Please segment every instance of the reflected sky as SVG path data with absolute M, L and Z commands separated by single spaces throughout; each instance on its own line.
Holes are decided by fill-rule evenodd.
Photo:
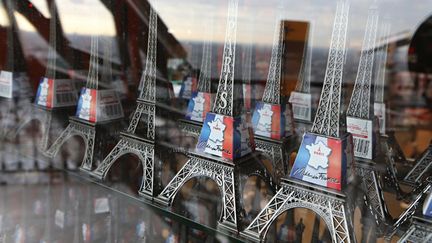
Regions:
M 150 0 L 151 4 L 155 6 L 161 18 L 175 37 L 181 41 L 201 41 L 206 38 L 204 30 L 209 23 L 210 16 L 214 16 L 214 25 L 213 42 L 224 42 L 226 12 L 228 0 L 181 0 L 181 4 L 176 0 Z M 91 34 L 114 35 L 115 29 L 112 15 L 99 0 L 63 0 L 57 1 L 63 27 L 67 34 L 78 34 L 87 35 Z M 238 27 L 237 38 L 239 42 L 244 43 L 271 44 L 273 36 L 273 30 L 280 0 L 241 0 L 239 6 Z M 284 8 L 283 13 L 284 19 L 310 21 L 314 26 L 314 41 L 316 47 L 329 47 L 331 32 L 336 4 L 336 0 L 283 0 Z M 392 24 L 391 31 L 392 35 L 403 37 L 410 36 L 424 19 L 432 13 L 432 0 L 378 0 L 381 15 L 389 19 Z M 349 30 L 349 46 L 356 48 L 361 47 L 366 21 L 368 7 L 376 0 L 356 0 L 351 3 Z M 49 16 L 46 0 L 30 0 L 45 16 Z M 0 24 L 4 25 L 7 21 L 0 11 Z M 32 27 L 25 23 L 20 28 L 31 31 Z

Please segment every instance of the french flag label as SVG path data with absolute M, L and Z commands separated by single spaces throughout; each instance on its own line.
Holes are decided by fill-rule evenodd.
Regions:
M 78 118 L 92 122 L 96 122 L 96 118 L 97 116 L 96 112 L 97 104 L 97 90 L 93 89 L 85 88 L 85 87 L 81 89 L 80 99 L 79 97 L 76 115 Z
M 209 112 L 206 116 L 196 148 L 198 152 L 205 153 L 231 160 L 239 158 L 252 152 L 255 148 L 252 131 L 251 127 L 247 121 L 248 120 L 246 115 L 236 118 L 217 114 Z
M 188 107 L 186 115 L 186 119 L 195 121 L 199 122 L 203 122 L 207 113 L 211 110 L 212 98 L 212 94 L 210 93 L 198 92 L 194 92 L 192 95 L 191 99 L 189 100 Z
M 253 113 L 252 122 L 255 134 L 264 137 L 279 140 L 292 132 L 285 130 L 291 130 L 290 126 L 287 126 L 287 123 L 291 125 L 293 124 L 287 118 L 291 116 L 287 110 L 285 105 L 277 105 L 260 102 L 258 102 Z
M 53 106 L 53 102 L 54 81 L 55 80 L 44 77 L 42 77 L 39 84 L 36 96 L 35 103 L 38 105 L 45 107 L 52 108 Z
M 352 144 L 350 136 L 342 140 L 341 139 L 329 138 L 320 136 L 313 134 L 306 133 L 303 137 L 303 140 L 299 150 L 290 174 L 291 177 L 325 187 L 334 189 L 341 190 L 346 181 L 346 177 L 348 160 L 352 160 Z

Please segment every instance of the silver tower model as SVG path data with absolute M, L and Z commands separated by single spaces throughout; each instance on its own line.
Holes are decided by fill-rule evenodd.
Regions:
M 159 176 L 156 174 L 160 172 L 160 161 L 155 161 L 155 143 L 156 133 L 155 128 L 156 106 L 156 91 L 157 69 L 156 65 L 157 51 L 157 43 L 158 19 L 157 12 L 150 6 L 149 27 L 148 42 L 145 68 L 141 78 L 139 98 L 137 100 L 137 107 L 133 115 L 128 128 L 125 132 L 121 132 L 121 139 L 114 148 L 102 162 L 91 174 L 91 175 L 100 179 L 105 179 L 109 170 L 118 158 L 126 154 L 135 154 L 139 159 L 143 167 L 143 181 L 138 193 L 148 199 L 157 195 L 160 190 L 156 180 Z M 169 97 L 167 93 L 164 97 Z
M 99 77 L 100 79 L 99 69 L 100 65 L 99 60 L 99 37 L 92 35 L 91 43 L 90 67 L 85 88 L 82 88 L 80 98 L 78 104 L 76 115 L 69 118 L 70 123 L 45 153 L 47 157 L 54 158 L 61 148 L 64 143 L 73 136 L 79 136 L 84 140 L 85 152 L 80 168 L 83 172 L 90 173 L 102 160 L 106 153 L 107 141 L 115 141 L 116 134 L 121 128 L 121 123 L 123 116 L 123 110 L 119 101 L 117 93 L 113 90 L 108 89 L 104 90 L 99 89 Z M 104 61 L 110 62 L 110 50 L 107 54 L 105 47 L 105 54 Z M 108 104 L 101 102 L 101 96 L 111 101 Z M 104 69 L 103 72 L 110 72 L 110 70 Z M 105 44 L 110 44 L 110 41 L 106 41 Z
M 267 169 L 263 166 L 254 152 L 253 133 L 243 107 L 242 88 L 241 84 L 234 81 L 236 57 L 236 40 L 238 0 L 229 0 L 222 68 L 215 102 L 211 112 L 207 113 L 195 151 L 190 152 L 190 158 L 154 201 L 158 203 L 167 206 L 171 205 L 175 197 L 185 183 L 193 178 L 204 176 L 215 181 L 221 193 L 222 199 L 222 214 L 219 221 L 218 227 L 224 230 L 235 232 L 239 230 L 245 219 L 242 194 L 247 178 L 253 175 L 260 177 L 273 190 L 273 181 Z
M 34 106 L 29 109 L 23 116 L 24 118 L 19 123 L 16 130 L 7 135 L 14 138 L 33 120 L 38 120 L 41 126 L 42 135 L 41 142 L 37 144 L 39 149 L 43 154 L 51 145 L 53 139 L 58 136 L 64 126 L 66 121 L 65 116 L 70 115 L 74 110 L 77 100 L 77 91 L 74 85 L 74 80 L 66 79 L 57 79 L 57 29 L 59 25 L 57 18 L 58 16 L 56 4 L 52 1 L 50 8 L 50 32 L 49 39 L 48 58 L 45 75 L 41 78 L 37 94 L 36 95 Z M 58 86 L 62 87 L 60 91 L 56 91 Z M 50 93 L 50 98 L 48 98 L 48 93 Z
M 349 5 L 348 1 L 340 0 L 337 6 L 325 78 L 318 110 L 312 129 L 312 133 L 305 133 L 295 162 L 289 177 L 282 180 L 282 187 L 241 235 L 255 241 L 264 241 L 270 226 L 283 212 L 295 208 L 307 208 L 318 214 L 326 223 L 332 237 L 332 242 L 355 242 L 351 217 L 352 213 L 345 195 L 342 191 L 346 186 L 346 171 L 340 170 L 327 171 L 335 161 L 338 165 L 349 167 L 352 162 L 352 145 L 350 136 L 344 136 L 340 139 L 340 128 L 339 121 L 341 89 L 343 74 L 343 68 L 346 50 L 345 46 L 349 11 Z M 317 169 L 326 168 L 327 179 L 316 180 L 303 173 L 304 171 L 317 172 L 309 161 L 301 158 L 311 158 L 308 150 L 316 156 L 314 162 L 323 159 Z M 325 155 L 336 149 L 332 153 L 336 154 L 340 151 L 337 159 L 332 161 Z M 333 141 L 344 146 L 337 147 L 332 146 Z M 337 176 L 331 177 L 329 173 L 336 172 Z M 315 146 L 319 150 L 314 150 Z
M 201 64 L 198 81 L 197 88 L 197 92 L 193 92 L 188 104 L 187 111 L 185 119 L 180 119 L 179 124 L 180 128 L 185 132 L 195 137 L 199 137 L 202 125 L 206 115 L 210 110 L 212 103 L 213 105 L 214 94 L 211 90 L 212 66 L 212 52 L 213 44 L 212 46 L 213 30 L 213 17 L 209 17 L 208 25 L 207 23 L 206 28 L 206 39 L 203 44 Z
M 272 169 L 274 177 L 279 181 L 283 176 L 287 175 L 289 157 L 296 147 L 291 106 L 287 102 L 287 98 L 283 94 L 284 85 L 282 71 L 284 47 L 284 34 L 283 7 L 279 5 L 278 14 L 276 18 L 272 50 L 268 76 L 262 99 L 262 101 L 257 103 L 254 110 L 252 120 L 255 136 L 256 149 L 262 152 L 269 158 L 272 163 Z

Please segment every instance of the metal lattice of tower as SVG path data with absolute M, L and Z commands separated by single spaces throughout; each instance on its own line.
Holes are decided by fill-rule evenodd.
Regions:
M 348 2 L 342 1 L 337 7 L 333 29 L 327 65 L 324 82 L 317 111 L 312 127 L 311 132 L 322 135 L 334 137 L 340 137 L 340 121 L 341 93 L 341 89 L 343 78 L 343 70 L 346 51 L 346 43 L 348 20 L 349 6 Z
M 137 100 L 137 106 L 126 132 L 122 132 L 120 136 L 120 140 L 114 148 L 101 163 L 91 174 L 93 176 L 99 179 L 105 179 L 112 165 L 122 156 L 126 154 L 135 154 L 139 159 L 143 167 L 143 181 L 139 190 L 139 194 L 149 199 L 155 196 L 159 192 L 156 180 L 159 176 L 156 174 L 160 172 L 160 161 L 155 161 L 155 141 L 156 133 L 155 128 L 156 106 L 156 92 L 157 68 L 156 64 L 157 52 L 157 34 L 158 18 L 157 13 L 152 6 L 150 9 L 148 44 L 145 68 L 140 81 L 140 94 Z
M 223 53 L 223 63 L 216 97 L 212 111 L 215 113 L 234 117 L 239 115 L 242 110 L 242 101 L 233 97 L 239 94 L 236 89 L 237 86 L 235 85 L 234 80 L 235 58 L 236 48 L 237 22 L 238 0 L 230 0 L 227 15 L 228 16 Z
M 49 157 L 54 158 L 66 141 L 75 136 L 79 136 L 84 140 L 85 152 L 80 168 L 83 172 L 90 173 L 102 160 L 106 151 L 106 141 L 115 141 L 116 136 L 122 125 L 123 110 L 119 101 L 112 105 L 106 104 L 101 107 L 97 94 L 101 92 L 106 92 L 112 97 L 118 98 L 117 94 L 112 90 L 99 90 L 99 69 L 100 65 L 99 60 L 99 36 L 92 36 L 91 41 L 91 46 L 90 65 L 87 80 L 86 87 L 82 89 L 81 95 L 77 111 L 76 116 L 69 118 L 70 123 L 44 154 Z M 87 109 L 90 116 L 82 119 L 79 110 Z M 92 104 L 89 100 L 96 99 L 94 110 L 93 114 L 90 108 Z M 99 112 L 105 115 L 105 119 L 98 120 Z M 87 102 L 88 107 L 84 107 L 83 102 Z M 94 116 L 94 120 L 90 119 L 91 114 Z M 116 114 L 111 117 L 107 114 Z M 106 47 L 104 51 L 108 51 Z M 108 113 L 109 110 L 113 112 Z
M 281 104 L 283 100 L 282 95 L 281 79 L 282 67 L 282 58 L 284 47 L 283 43 L 284 35 L 284 24 L 280 17 L 278 18 L 276 27 L 274 33 L 273 45 L 272 49 L 270 62 L 269 71 L 266 84 L 263 95 L 262 101 L 266 103 L 273 104 Z
M 410 170 L 403 180 L 407 183 L 411 185 L 416 185 L 422 182 L 422 181 L 425 177 L 426 176 L 431 173 L 432 169 L 432 142 L 425 151 L 420 157 L 420 158 L 416 163 L 414 167 Z
M 165 206 L 171 205 L 177 194 L 185 183 L 193 178 L 205 176 L 215 181 L 220 190 L 222 198 L 222 214 L 219 220 L 218 228 L 236 233 L 245 219 L 243 214 L 244 210 L 242 196 L 245 183 L 248 177 L 254 175 L 260 177 L 273 190 L 275 186 L 271 174 L 259 160 L 251 148 L 249 143 L 244 143 L 242 135 L 250 139 L 253 134 L 244 114 L 240 115 L 243 111 L 242 107 L 237 104 L 242 104 L 242 99 L 238 99 L 237 95 L 241 96 L 241 85 L 234 84 L 235 59 L 238 0 L 229 0 L 225 42 L 221 75 L 218 86 L 218 91 L 212 112 L 207 114 L 197 145 L 196 150 L 189 153 L 191 158 L 186 163 L 162 191 L 159 196 L 155 198 L 156 202 Z M 226 139 L 234 144 L 241 144 L 239 154 L 231 147 L 224 148 L 225 153 L 217 154 L 219 146 L 211 147 L 206 145 L 215 141 L 208 139 L 205 135 L 210 126 L 215 130 L 224 130 L 224 127 L 231 126 L 232 128 L 222 135 L 216 138 L 216 142 Z M 202 144 L 211 151 L 200 150 Z M 243 154 L 243 144 L 248 146 Z M 241 138 L 237 135 L 238 131 Z
M 212 77 L 212 52 L 213 26 L 214 22 L 212 16 L 210 16 L 206 29 L 205 33 L 206 39 L 203 44 L 201 64 L 200 72 L 197 87 L 197 91 L 192 93 L 191 97 L 189 100 L 186 115 L 184 119 L 180 119 L 179 125 L 183 132 L 194 137 L 198 137 L 200 133 L 202 125 L 206 115 L 210 110 L 214 99 L 214 95 L 211 91 Z
M 426 196 L 430 191 L 432 187 L 432 177 L 428 177 L 412 192 L 415 196 L 412 201 L 408 206 L 402 213 L 387 230 L 385 236 L 386 239 L 389 240 L 395 235 L 401 236 L 404 232 L 404 228 L 406 228 L 407 224 L 410 225 L 409 222 L 414 216 L 420 205 L 424 200 Z M 408 235 L 413 226 L 416 226 L 415 221 L 411 226 L 411 228 L 407 231 Z M 432 231 L 429 224 L 429 232 Z
M 285 31 L 283 18 L 283 7 L 281 6 L 275 22 L 275 26 L 271 56 L 267 81 L 262 98 L 262 102 L 257 103 L 252 117 L 255 135 L 255 141 L 257 150 L 262 152 L 269 158 L 272 163 L 275 178 L 278 180 L 287 174 L 288 170 L 288 165 L 287 163 L 289 155 L 296 149 L 292 116 L 291 106 L 286 103 L 286 98 L 283 94 L 283 90 L 284 84 L 282 74 L 282 68 L 284 48 L 284 39 Z
M 347 116 L 371 120 L 373 119 L 373 111 L 371 108 L 373 104 L 373 100 L 371 96 L 372 92 L 371 91 L 373 72 L 375 54 L 376 32 L 377 34 L 379 16 L 378 9 L 374 6 L 369 9 L 369 13 L 360 57 L 360 61 L 353 91 L 349 105 L 348 104 Z
M 432 220 L 421 217 L 414 216 L 413 218 L 413 222 L 409 229 L 406 232 L 397 242 L 398 243 L 406 243 L 423 242 L 427 243 L 432 241 Z
M 249 239 L 255 241 L 264 241 L 269 228 L 282 213 L 293 208 L 306 208 L 312 210 L 323 218 L 329 229 L 333 242 L 355 242 L 355 238 L 353 234 L 352 215 L 353 215 L 351 205 L 340 187 L 336 190 L 328 185 L 326 186 L 310 181 L 298 178 L 292 174 L 296 166 L 309 163 L 306 161 L 300 161 L 302 156 L 298 155 L 291 171 L 290 178 L 282 178 L 281 187 L 277 193 L 246 229 L 240 234 Z M 321 111 L 321 117 L 315 118 L 314 129 L 311 131 L 326 136 L 333 136 L 337 138 L 324 138 L 327 139 L 332 139 L 343 145 L 340 149 L 347 157 L 351 157 L 351 147 L 349 135 L 339 139 L 339 124 L 340 88 L 342 81 L 342 73 L 344 61 L 345 45 L 346 34 L 349 9 L 349 2 L 342 0 L 338 2 L 329 57 L 328 69 L 326 71 L 326 77 L 320 103 Z M 305 133 L 299 154 L 304 146 L 313 146 L 308 142 L 323 138 L 313 134 Z M 337 123 L 328 123 L 331 118 L 337 119 Z M 331 113 L 326 113 L 329 108 L 335 110 Z M 343 159 L 337 159 L 341 164 Z
M 49 42 L 48 59 L 47 66 L 45 76 L 46 78 L 50 78 L 55 79 L 56 77 L 56 68 L 57 70 L 56 64 L 57 58 L 56 54 L 57 46 L 57 16 L 56 5 L 53 1 L 53 3 L 51 3 L 51 9 L 50 13 L 51 17 L 50 22 L 50 29 Z

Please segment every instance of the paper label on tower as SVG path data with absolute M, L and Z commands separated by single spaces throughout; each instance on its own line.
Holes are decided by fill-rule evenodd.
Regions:
M 346 179 L 347 166 L 352 157 L 352 151 L 349 139 L 341 140 L 339 139 L 323 137 L 313 134 L 306 133 L 303 137 L 303 140 L 299 150 L 290 174 L 291 177 L 322 186 L 338 190 L 342 189 Z
M 36 95 L 35 99 L 35 103 L 38 105 L 50 108 L 54 107 L 53 106 L 53 92 L 54 80 L 52 79 L 45 78 L 41 78 Z
M 206 116 L 196 148 L 197 151 L 217 156 L 223 158 L 230 159 L 239 158 L 253 151 L 255 147 L 252 131 L 248 117 L 246 115 L 236 118 L 217 114 L 209 112 Z
M 311 106 L 312 108 L 311 101 L 311 94 L 296 92 L 291 92 L 290 96 L 289 101 L 292 105 L 293 115 L 294 118 L 300 120 L 311 121 Z
M 124 116 L 123 109 L 116 91 L 114 90 L 100 90 L 98 91 L 97 102 L 97 121 L 105 121 L 119 119 L 123 117 Z
M 97 99 L 97 90 L 93 89 L 85 88 L 85 87 L 81 89 L 81 92 L 80 97 L 78 102 L 76 115 L 78 118 L 92 122 L 96 122 L 96 118 L 97 114 L 96 115 Z
M 200 122 L 204 122 L 205 116 L 211 109 L 212 100 L 212 96 L 210 93 L 198 92 L 194 92 L 188 104 L 188 107 L 186 115 L 186 119 Z
M 13 74 L 12 72 L 4 71 L 0 71 L 0 97 L 11 98 L 12 98 L 13 90 Z
M 195 77 L 187 77 L 182 84 L 180 92 L 180 97 L 184 99 L 189 99 L 192 97 L 192 93 L 196 90 L 197 85 L 197 81 Z
M 385 134 L 386 124 L 386 105 L 383 103 L 374 103 L 374 115 L 378 117 L 379 121 L 379 129 L 381 134 Z
M 372 121 L 368 120 L 350 117 L 347 117 L 347 131 L 352 134 L 353 138 L 354 146 L 354 156 L 367 159 L 372 159 L 373 143 L 373 137 L 372 139 L 373 134 Z

